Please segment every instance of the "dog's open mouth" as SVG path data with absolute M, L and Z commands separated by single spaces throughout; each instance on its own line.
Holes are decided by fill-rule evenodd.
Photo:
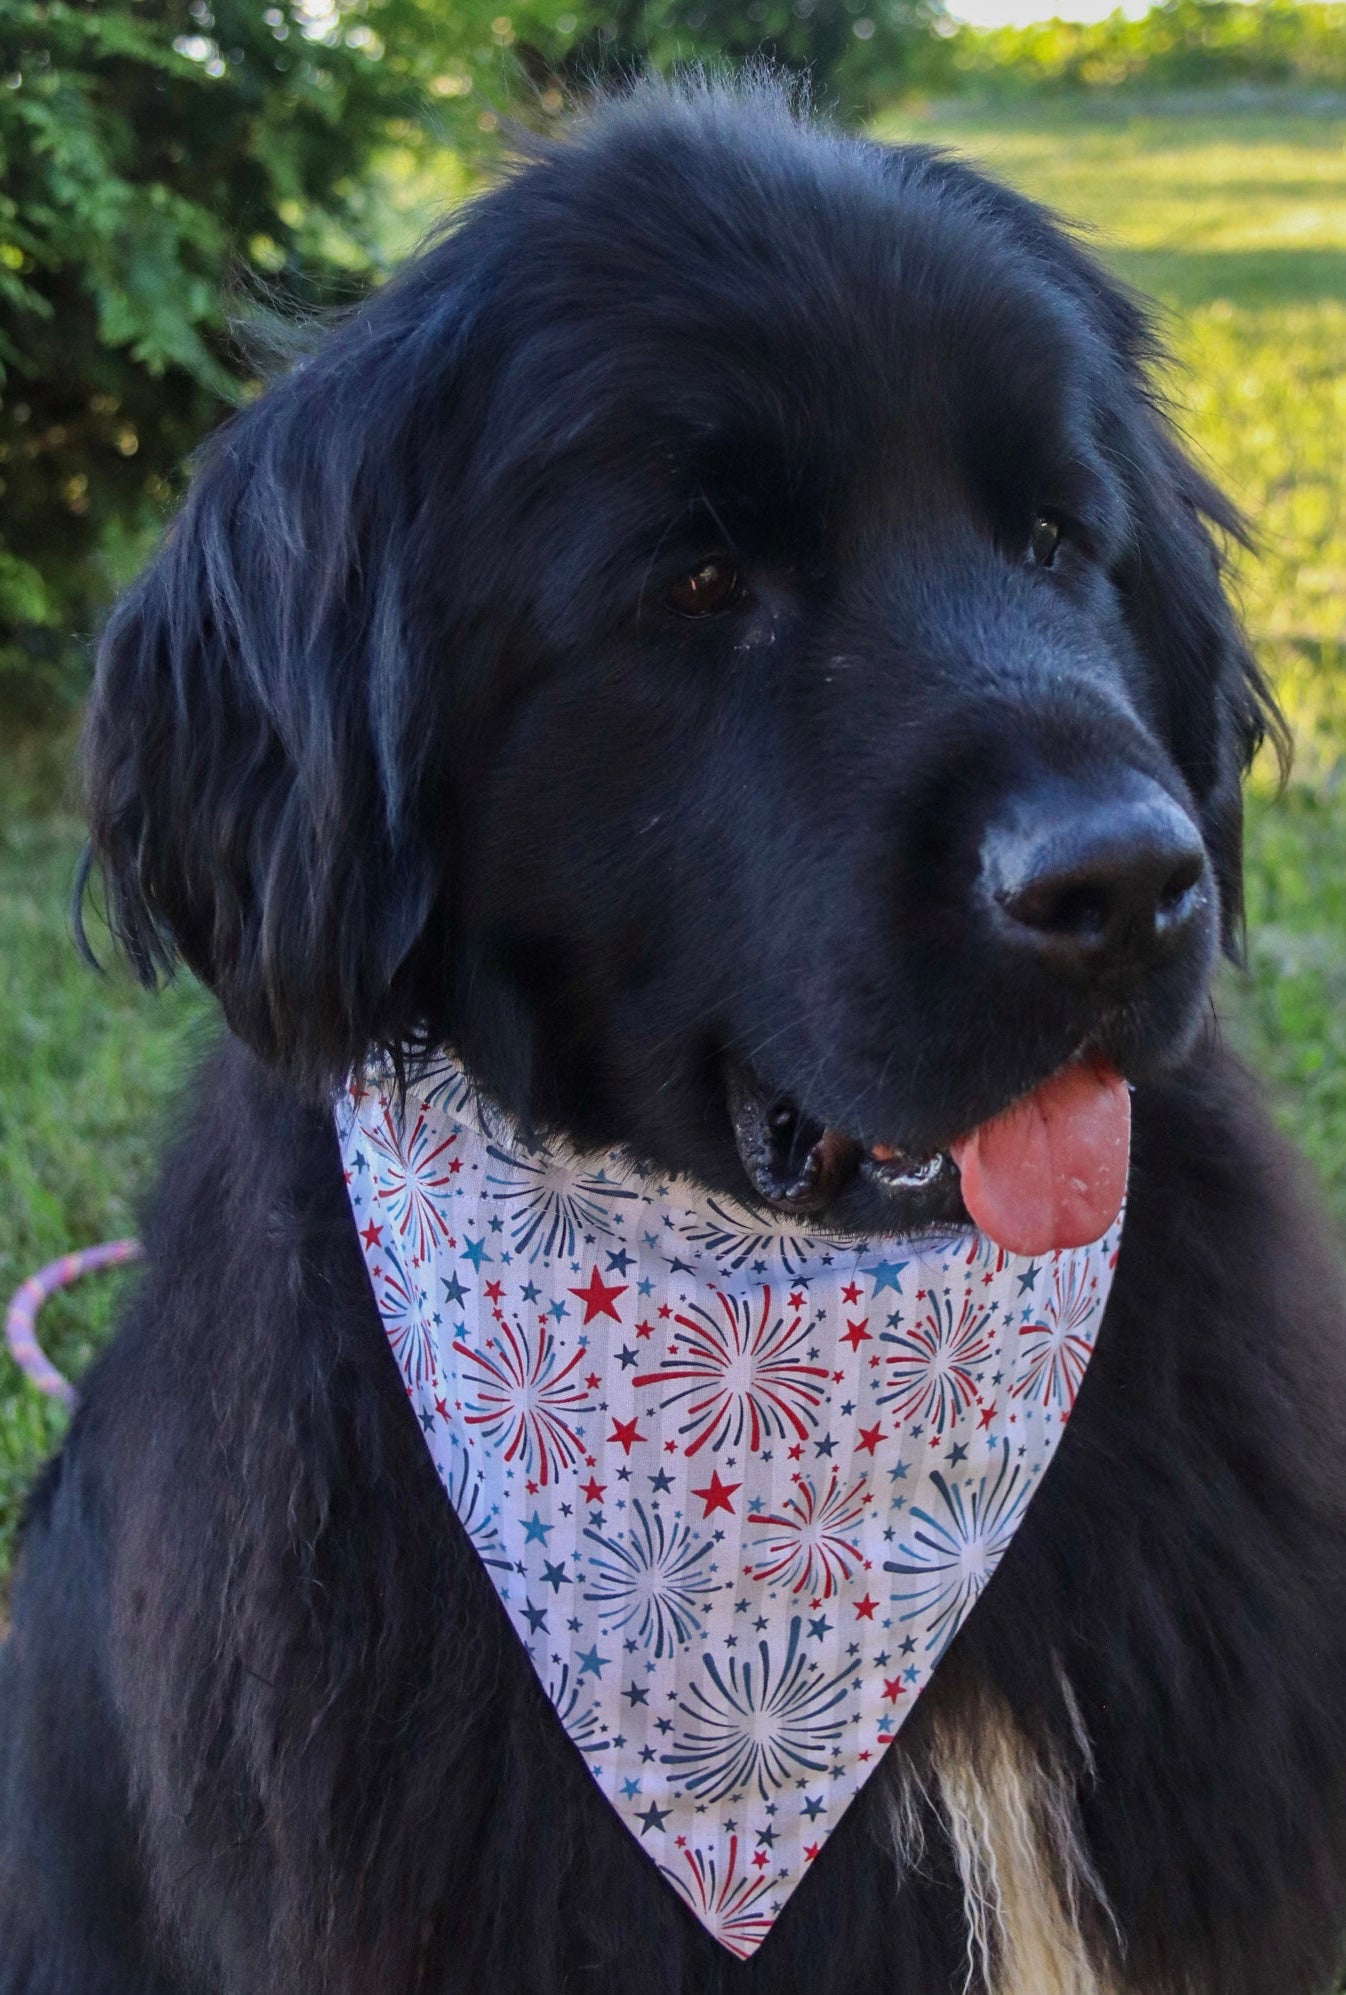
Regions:
M 899 1234 L 969 1217 L 998 1244 L 1012 1252 L 1034 1254 L 1086 1244 L 1101 1237 L 1116 1218 L 1125 1194 L 1129 1155 L 1130 1103 L 1126 1082 L 1109 1062 L 1093 1057 L 1072 1061 L 1000 1112 L 942 1148 L 919 1156 L 882 1143 L 869 1145 L 812 1117 L 790 1096 L 769 1090 L 748 1067 L 735 1064 L 728 1073 L 729 1108 L 740 1158 L 757 1195 L 776 1210 L 809 1218 L 833 1214 Z

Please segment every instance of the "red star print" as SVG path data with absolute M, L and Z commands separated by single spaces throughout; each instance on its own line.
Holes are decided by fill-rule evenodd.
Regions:
M 819 1853 L 820 1845 L 814 1844 L 804 1846 L 804 1854 L 807 1860 L 811 1861 L 817 1857 Z
M 597 1389 L 601 1383 L 601 1379 L 600 1375 L 592 1373 L 586 1376 L 586 1384 L 589 1389 Z
M 499 1281 L 489 1282 L 485 1285 L 485 1293 L 492 1302 L 499 1303 L 502 1296 L 502 1285 Z
M 434 1402 L 437 1415 L 442 1419 L 446 1421 L 450 1418 L 446 1402 L 440 1398 L 436 1398 Z
M 862 1428 L 859 1431 L 858 1451 L 874 1454 L 877 1444 L 882 1437 L 882 1431 L 881 1424 L 877 1424 L 872 1428 L 867 1430 Z
M 796 1444 L 791 1446 L 788 1452 L 790 1460 L 799 1460 L 803 1453 L 802 1444 Z
M 800 1291 L 792 1291 L 789 1296 L 789 1306 L 793 1309 L 803 1309 L 806 1299 L 804 1293 Z
M 638 1434 L 637 1429 L 638 1415 L 627 1422 L 617 1421 L 614 1415 L 614 1433 L 608 1437 L 609 1444 L 616 1443 L 620 1444 L 628 1457 L 634 1444 L 648 1438 Z
M 844 1287 L 842 1291 L 843 1299 L 847 1302 L 853 1304 L 860 1299 L 860 1290 L 853 1281 Z
M 625 1291 L 626 1284 L 607 1286 L 603 1284 L 595 1264 L 591 1272 L 590 1282 L 587 1288 L 572 1288 L 568 1291 L 584 1302 L 586 1311 L 584 1321 L 586 1325 L 597 1316 L 606 1316 L 620 1323 L 617 1309 L 613 1306 L 615 1298 Z
M 853 1350 L 858 1350 L 860 1342 L 873 1340 L 867 1328 L 868 1319 L 864 1319 L 859 1322 L 853 1322 L 847 1319 L 847 1330 L 840 1341 L 850 1344 Z
M 894 1703 L 905 1693 L 900 1678 L 890 1680 L 884 1680 L 883 1694 L 886 1699 Z
M 707 1487 L 693 1490 L 692 1494 L 702 1499 L 704 1504 L 703 1519 L 720 1509 L 733 1515 L 732 1494 L 743 1485 L 736 1483 L 731 1485 L 721 1482 L 717 1471 L 713 1471 L 711 1482 Z
M 764 1850 L 759 1850 L 754 1855 L 752 1861 L 758 1867 L 764 1867 L 769 1861 L 768 1853 Z
M 367 1247 L 371 1249 L 377 1246 L 381 1246 L 381 1225 L 375 1225 L 371 1220 L 365 1229 L 360 1234 Z
M 602 1500 L 606 1486 L 598 1484 L 595 1478 L 591 1476 L 589 1481 L 581 1486 L 581 1492 L 587 1501 L 592 1504 L 596 1504 Z
M 980 1426 L 984 1429 L 989 1428 L 997 1413 L 997 1405 L 993 1402 L 990 1406 L 983 1409 L 980 1415 Z
M 858 1618 L 872 1620 L 878 1604 L 866 1593 L 865 1597 L 855 1604 L 855 1610 Z
M 638 1338 L 647 1339 L 653 1335 L 654 1325 L 647 1321 L 642 1321 L 636 1325 L 636 1334 Z

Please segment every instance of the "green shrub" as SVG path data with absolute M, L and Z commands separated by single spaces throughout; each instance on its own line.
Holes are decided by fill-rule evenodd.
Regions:
M 298 0 L 0 0 L 0 682 L 26 700 L 64 694 L 82 681 L 80 643 L 166 513 L 183 459 L 249 384 L 249 370 L 228 337 L 229 305 L 263 287 L 281 310 L 331 302 L 369 281 L 382 229 L 365 179 L 371 156 L 420 106 L 423 65 L 434 56 L 429 13 L 413 0 L 385 0 L 377 39 L 364 12 Z
M 1153 91 L 1244 84 L 1346 88 L 1346 4 L 1314 0 L 1167 0 L 1139 20 L 1127 20 L 1120 12 L 1101 22 L 1082 24 L 1052 19 L 1031 26 L 983 32 L 962 31 L 947 44 L 948 81 L 955 86 L 972 83 L 991 97 L 1029 90 L 1065 91 L 1097 87 L 1140 86 Z

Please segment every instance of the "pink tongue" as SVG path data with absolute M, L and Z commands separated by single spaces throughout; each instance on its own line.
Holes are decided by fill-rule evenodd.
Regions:
M 964 1203 L 979 1228 L 1008 1252 L 1031 1255 L 1092 1243 L 1108 1229 L 1119 1212 L 1125 1192 L 1129 1159 L 1130 1103 L 1126 1082 L 1106 1063 L 1079 1063 L 1062 1070 L 1022 1100 L 951 1147 L 960 1170 Z

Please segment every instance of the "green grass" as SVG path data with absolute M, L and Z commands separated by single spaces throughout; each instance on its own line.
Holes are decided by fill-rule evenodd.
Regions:
M 1068 104 L 980 113 L 968 107 L 886 120 L 885 134 L 941 138 L 1101 231 L 1099 246 L 1115 267 L 1170 308 L 1169 337 L 1183 368 L 1169 383 L 1186 429 L 1214 472 L 1243 505 L 1264 543 L 1260 561 L 1242 564 L 1238 581 L 1261 653 L 1280 685 L 1302 741 L 1298 777 L 1278 803 L 1260 775 L 1249 812 L 1251 977 L 1225 979 L 1226 1029 L 1271 1079 L 1280 1116 L 1314 1158 L 1338 1217 L 1346 1227 L 1346 528 L 1341 457 L 1346 424 L 1346 115 L 1285 102 L 1277 109 L 1131 110 L 1094 96 Z M 189 987 L 150 999 L 117 976 L 101 982 L 76 959 L 66 909 L 81 836 L 70 778 L 71 738 L 8 738 L 0 716 L 0 1294 L 55 1253 L 127 1231 L 166 1123 L 172 1095 L 210 1011 Z M 60 1417 L 0 1358 L 0 1571 L 5 1565 L 22 1489 L 60 1429 Z M 41 1331 L 58 1362 L 76 1372 L 107 1331 L 119 1282 L 103 1276 L 51 1303 Z
M 174 989 L 158 1000 L 135 989 L 123 973 L 100 979 L 76 957 L 67 911 L 82 837 L 71 772 L 73 739 L 68 735 L 11 742 L 0 755 L 0 1208 L 0 1299 L 42 1263 L 72 1248 L 135 1231 L 135 1199 L 149 1180 L 172 1092 L 207 1010 L 202 995 L 188 988 Z M 23 1380 L 6 1355 L 0 1362 L 0 1574 L 4 1573 L 25 1485 L 62 1430 L 63 1415 Z M 109 1328 L 122 1276 L 95 1277 L 50 1301 L 39 1323 L 44 1343 L 61 1369 L 77 1375 Z

